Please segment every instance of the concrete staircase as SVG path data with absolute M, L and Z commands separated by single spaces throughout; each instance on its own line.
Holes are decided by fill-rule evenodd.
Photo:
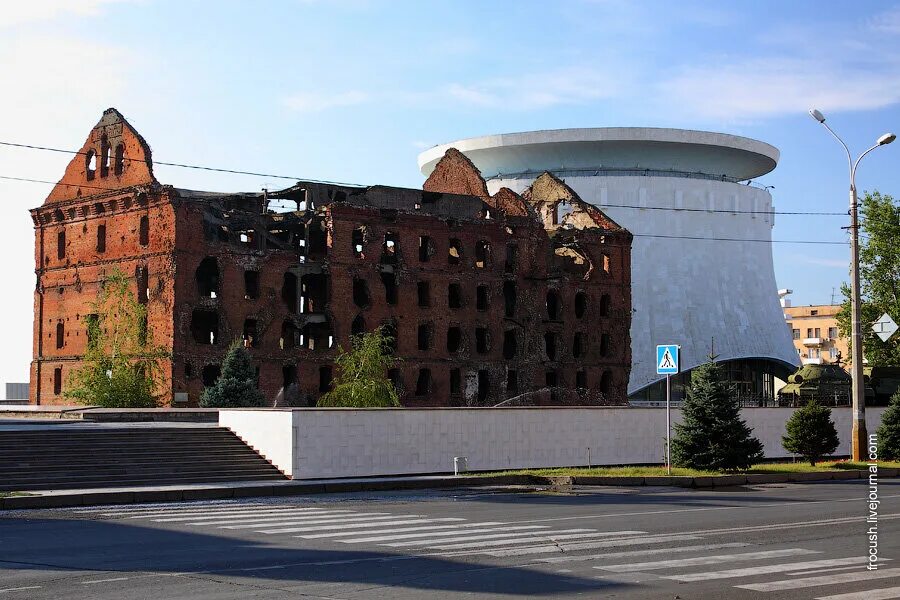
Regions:
M 51 425 L 32 429 L 0 430 L 0 491 L 9 491 L 102 488 L 151 485 L 168 485 L 238 481 L 284 480 L 284 475 L 229 430 L 221 427 L 72 427 Z

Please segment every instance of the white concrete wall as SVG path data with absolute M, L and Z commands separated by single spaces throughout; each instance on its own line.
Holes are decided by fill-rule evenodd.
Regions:
M 481 408 L 477 409 L 375 409 L 221 410 L 219 423 L 230 428 L 294 479 L 368 476 L 452 472 L 454 456 L 468 456 L 469 470 L 489 470 L 588 465 L 588 447 L 593 465 L 657 463 L 664 461 L 665 410 L 653 408 Z M 780 444 L 785 422 L 793 409 L 761 408 L 744 410 L 743 415 L 765 447 L 766 456 L 776 458 L 788 456 Z M 850 408 L 837 408 L 832 413 L 842 441 L 837 454 L 849 454 Z M 871 408 L 866 412 L 870 432 L 876 430 L 884 408 Z M 680 411 L 673 410 L 673 421 L 680 422 Z
M 671 343 L 682 345 L 682 371 L 693 368 L 706 361 L 713 339 L 718 360 L 756 357 L 777 359 L 793 365 L 800 365 L 779 304 L 770 243 L 755 241 L 718 241 L 711 238 L 770 241 L 773 222 L 771 216 L 721 212 L 698 212 L 692 209 L 723 211 L 770 211 L 773 203 L 769 192 L 751 186 L 716 180 L 653 176 L 571 176 L 560 170 L 557 174 L 585 200 L 596 205 L 635 235 L 632 253 L 632 369 L 628 392 L 635 392 L 660 379 L 655 370 L 655 345 Z M 489 179 L 488 184 L 491 193 L 504 186 L 522 193 L 533 181 L 527 178 Z M 643 236 L 671 236 L 701 239 L 676 239 Z M 615 205 L 640 206 L 647 209 L 621 208 Z
M 293 476 L 295 472 L 294 457 L 295 459 L 296 435 L 293 425 L 296 418 L 291 410 L 283 411 L 243 409 L 227 410 L 219 410 L 219 424 L 232 430 L 255 450 L 288 476 Z

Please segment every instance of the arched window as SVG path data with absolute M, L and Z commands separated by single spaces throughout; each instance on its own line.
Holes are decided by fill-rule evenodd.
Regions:
M 115 153 L 114 172 L 117 176 L 122 174 L 124 172 L 125 164 L 125 145 L 121 143 L 116 146 Z
M 109 174 L 110 160 L 110 146 L 106 135 L 103 135 L 101 139 L 101 152 L 100 173 L 101 177 L 105 177 Z
M 96 152 L 92 149 L 87 152 L 85 156 L 85 161 L 86 177 L 88 181 L 93 180 L 95 176 L 96 172 Z

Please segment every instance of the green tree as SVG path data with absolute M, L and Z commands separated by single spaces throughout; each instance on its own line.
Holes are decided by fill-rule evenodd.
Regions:
M 786 433 L 782 438 L 782 445 L 787 451 L 805 457 L 813 467 L 823 457 L 834 453 L 839 445 L 838 433 L 831 418 L 831 410 L 811 400 L 805 406 L 795 411 L 786 423 Z
M 331 390 L 320 397 L 317 406 L 330 407 L 395 407 L 400 405 L 397 392 L 392 382 L 387 378 L 386 372 L 397 362 L 390 349 L 391 340 L 380 328 L 371 332 L 351 337 L 351 351 L 345 351 L 340 347 L 335 361 L 338 371 Z
M 214 384 L 203 391 L 200 401 L 201 407 L 214 408 L 262 407 L 266 404 L 264 395 L 257 387 L 255 370 L 252 364 L 251 355 L 239 340 L 232 343 L 227 351 L 219 378 Z
M 900 389 L 891 398 L 889 405 L 882 416 L 881 424 L 877 430 L 878 444 L 878 454 L 879 460 L 892 461 L 900 461 Z
M 81 404 L 115 408 L 134 408 L 155 407 L 160 403 L 156 391 L 161 374 L 159 360 L 169 356 L 165 350 L 152 344 L 153 334 L 148 322 L 147 307 L 138 302 L 131 279 L 116 269 L 102 281 L 98 295 L 92 306 L 93 314 L 86 316 L 87 328 L 87 347 L 80 366 L 70 374 L 65 396 Z
M 763 459 L 763 447 L 760 441 L 752 436 L 752 431 L 740 417 L 740 408 L 731 386 L 726 383 L 722 369 L 715 361 L 711 355 L 707 362 L 692 370 L 691 380 L 686 399 L 682 406 L 682 423 L 674 425 L 675 435 L 672 441 L 671 454 L 673 463 L 679 466 L 710 471 L 733 471 L 746 469 Z
M 900 238 L 900 205 L 889 195 L 881 195 L 878 191 L 865 194 L 861 202 L 860 271 L 861 289 L 861 329 L 865 358 L 871 366 L 900 366 L 900 334 L 884 342 L 872 330 L 871 325 L 886 312 L 896 319 L 900 319 L 900 246 L 897 242 Z M 850 287 L 844 283 L 842 290 L 845 300 L 837 317 L 842 334 L 849 339 L 851 333 L 850 310 Z

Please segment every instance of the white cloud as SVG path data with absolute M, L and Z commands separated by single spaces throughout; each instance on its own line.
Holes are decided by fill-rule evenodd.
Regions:
M 363 104 L 371 100 L 371 94 L 356 89 L 337 93 L 315 92 L 297 92 L 283 99 L 283 104 L 289 109 L 299 112 L 318 112 L 334 108 L 351 106 Z
M 129 0 L 32 0 L 25 2 L 5 2 L 0 13 L 0 28 L 20 25 L 32 22 L 51 20 L 69 15 L 88 16 L 94 16 L 100 13 L 105 5 L 123 2 Z
M 810 59 L 793 59 L 771 58 L 746 60 L 685 68 L 679 74 L 660 84 L 660 91 L 671 109 L 696 114 L 704 117 L 740 120 L 806 111 L 809 107 L 817 107 L 824 111 L 865 110 L 881 108 L 900 101 L 900 65 L 886 60 L 880 65 L 861 66 L 855 69 L 838 64 Z
M 869 21 L 869 28 L 877 32 L 892 34 L 896 34 L 900 33 L 900 7 L 895 7 L 874 16 Z

